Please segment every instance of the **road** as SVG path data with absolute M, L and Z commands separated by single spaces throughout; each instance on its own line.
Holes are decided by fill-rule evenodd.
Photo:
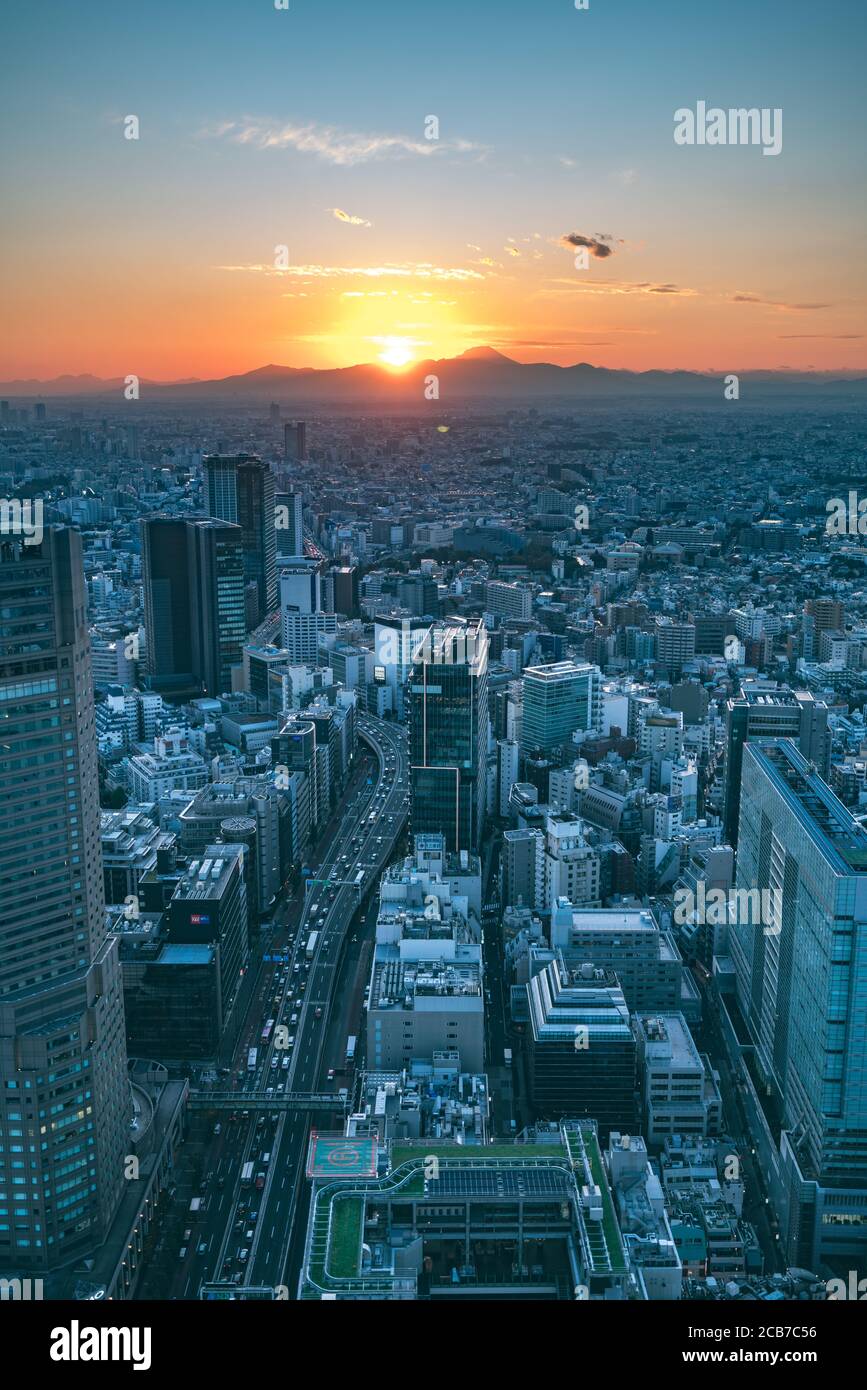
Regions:
M 298 1273 L 289 1260 L 296 1220 L 306 1208 L 304 1174 L 310 1125 L 338 1127 L 340 1112 L 313 1116 L 308 1111 L 257 1112 L 257 1101 L 289 1092 L 311 1092 L 352 1084 L 349 1074 L 328 1082 L 322 1071 L 337 1066 L 345 1046 L 347 1020 L 356 1017 L 370 956 L 373 916 L 357 913 L 403 833 L 408 811 L 408 765 L 405 730 L 364 714 L 359 717 L 359 735 L 375 756 L 379 774 L 369 786 L 367 775 L 352 778 L 338 816 L 317 850 L 318 864 L 305 900 L 298 897 L 274 913 L 275 930 L 265 954 L 287 959 L 264 962 L 234 1054 L 231 1077 L 221 1083 L 238 1094 L 237 1118 L 212 1115 L 201 1164 L 206 1210 L 182 1247 L 187 1251 L 173 1278 L 171 1296 L 182 1299 L 196 1298 L 202 1281 L 233 1280 L 248 1286 L 285 1286 L 294 1298 Z M 313 959 L 306 958 L 310 930 L 319 932 Z M 253 1182 L 242 1184 L 242 1169 L 252 1162 Z M 247 1069 L 249 1048 L 257 1050 L 255 1070 Z M 364 930 L 349 930 L 357 915 Z M 180 1189 L 179 1200 L 187 1202 L 188 1190 Z M 360 890 L 355 884 L 359 874 L 365 875 Z M 262 1029 L 273 1021 L 265 1042 Z

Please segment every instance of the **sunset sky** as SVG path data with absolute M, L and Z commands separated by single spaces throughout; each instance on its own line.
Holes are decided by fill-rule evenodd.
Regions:
M 866 369 L 864 56 L 867 25 L 862 0 L 593 0 L 585 13 L 568 0 L 291 0 L 285 13 L 268 0 L 150 0 L 146 5 L 34 0 L 4 18 L 4 78 L 0 94 L 0 164 L 3 191 L 0 380 L 71 373 L 167 379 L 220 376 L 265 365 L 328 366 L 446 356 L 486 343 L 521 360 L 722 371 L 766 367 Z M 701 100 L 711 105 L 783 108 L 783 150 L 766 158 L 758 147 L 677 147 L 673 112 Z M 589 270 L 578 271 L 563 238 L 574 233 L 593 242 Z M 124 116 L 140 120 L 140 140 L 124 139 Z M 425 139 L 425 119 L 438 117 L 440 140 Z M 275 248 L 286 245 L 285 269 L 275 266 Z

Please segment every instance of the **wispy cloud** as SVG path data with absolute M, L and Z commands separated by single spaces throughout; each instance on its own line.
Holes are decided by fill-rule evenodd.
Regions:
M 696 297 L 700 291 L 668 283 L 614 281 L 595 281 L 583 279 L 576 275 L 575 279 L 566 279 L 560 278 L 549 280 L 548 284 L 587 294 L 596 294 L 627 295 L 631 294 L 650 295 L 668 295 L 686 297 Z M 559 290 L 550 292 L 564 292 Z
M 213 268 L 225 272 L 253 273 L 271 277 L 294 277 L 304 279 L 333 279 L 357 277 L 374 278 L 386 278 L 390 277 L 428 279 L 443 281 L 459 281 L 480 280 L 484 278 L 480 272 L 461 267 L 442 267 L 427 263 L 406 263 L 359 267 L 331 266 L 313 263 L 292 265 L 279 269 L 269 264 L 253 263 L 249 264 L 219 265 Z
M 834 307 L 831 303 L 817 302 L 791 302 L 768 299 L 756 294 L 745 292 L 738 292 L 730 295 L 730 301 L 734 303 L 748 303 L 777 309 L 788 312 L 806 312 L 824 310 Z
M 436 140 L 416 139 L 408 135 L 357 132 L 313 123 L 280 123 L 269 119 L 245 118 L 238 121 L 226 121 L 200 131 L 203 137 L 229 140 L 233 143 L 261 150 L 290 150 L 313 155 L 336 165 L 347 166 L 375 160 L 433 156 L 447 154 L 483 154 L 485 147 L 464 139 Z
M 782 334 L 777 337 L 781 339 L 803 339 L 826 340 L 858 340 L 862 339 L 864 335 L 855 333 L 841 333 L 837 334 Z
M 334 207 L 325 210 L 331 213 L 336 220 L 349 225 L 371 228 L 373 224 L 368 220 L 362 217 L 351 214 L 340 208 Z

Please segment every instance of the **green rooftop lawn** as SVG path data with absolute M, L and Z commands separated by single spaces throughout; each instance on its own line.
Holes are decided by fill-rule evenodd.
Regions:
M 331 1276 L 339 1278 L 355 1277 L 358 1273 L 358 1265 L 364 1210 L 364 1200 L 359 1198 L 334 1198 L 332 1204 L 332 1217 L 331 1240 L 327 1263 L 328 1272 Z
M 624 1266 L 623 1248 L 618 1225 L 614 1213 L 610 1191 L 604 1170 L 596 1136 L 593 1131 L 584 1131 L 582 1134 L 587 1152 L 594 1181 L 602 1192 L 603 1220 L 603 1230 L 613 1271 L 621 1270 Z

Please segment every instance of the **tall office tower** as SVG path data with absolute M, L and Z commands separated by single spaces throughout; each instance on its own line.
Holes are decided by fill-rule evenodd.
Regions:
M 302 558 L 304 554 L 303 525 L 303 500 L 300 492 L 291 491 L 278 493 L 275 500 L 276 508 L 275 518 L 277 555 L 284 560 L 290 560 Z
M 676 622 L 669 618 L 658 618 L 656 624 L 656 668 L 670 680 L 679 680 L 683 672 L 684 665 L 694 657 L 696 649 L 696 628 L 694 623 Z
M 337 619 L 335 614 L 322 611 L 321 576 L 319 561 L 299 560 L 282 568 L 280 578 L 280 595 L 282 618 L 282 640 L 289 664 L 317 664 L 320 637 L 336 635 Z
M 342 566 L 335 568 L 332 572 L 334 587 L 334 611 L 351 618 L 359 616 L 359 582 L 357 566 Z
M 218 979 L 218 1035 L 222 1036 L 232 1017 L 241 986 L 249 954 L 248 915 L 245 864 L 248 848 L 245 844 L 217 843 L 206 847 L 202 860 L 194 859 L 181 879 L 169 904 L 167 913 L 169 948 L 194 945 L 204 948 L 199 961 L 206 963 L 205 952 L 212 951 Z
M 284 460 L 289 461 L 307 461 L 306 422 L 299 421 L 294 423 L 289 421 L 284 424 Z
M 601 672 L 597 666 L 570 660 L 526 668 L 523 674 L 523 720 L 521 736 L 521 749 L 523 754 L 540 751 L 546 754 L 556 754 L 561 748 L 574 753 L 572 734 L 581 731 L 601 730 L 602 709 Z
M 81 544 L 77 531 L 50 527 L 38 546 L 0 538 L 0 867 L 0 1270 L 49 1269 L 92 1253 L 105 1239 L 123 1193 L 131 1104 L 127 1075 L 123 1000 L 116 938 L 105 931 L 96 740 Z
M 191 623 L 189 523 L 183 519 L 155 516 L 140 521 L 145 622 L 147 637 L 147 666 L 151 684 L 160 690 L 176 684 L 179 688 L 195 683 Z
M 530 1026 L 528 1044 L 532 1106 L 537 1118 L 556 1119 L 563 1116 L 596 1120 L 605 1139 L 613 1128 L 633 1132 L 638 1118 L 636 1100 L 637 1048 L 627 1004 L 615 973 L 586 964 L 573 971 L 567 968 L 561 952 L 527 984 Z
M 242 532 L 239 526 L 214 520 L 189 522 L 189 536 L 191 577 L 190 592 L 193 669 L 200 679 L 206 694 L 216 696 L 232 690 L 232 668 L 242 665 L 246 631 L 244 563 Z
M 743 682 L 741 694 L 727 702 L 724 807 L 724 832 L 729 845 L 737 846 L 741 792 L 741 774 L 744 742 L 758 738 L 793 738 L 806 758 L 815 763 L 820 776 L 827 779 L 830 767 L 831 734 L 828 722 L 828 707 L 807 691 L 796 691 L 759 681 Z
M 867 1245 L 867 835 L 790 739 L 750 742 L 744 750 L 736 882 L 739 889 L 768 891 L 758 924 L 744 910 L 729 928 L 729 942 L 736 973 L 737 1001 L 755 1051 L 757 1095 L 766 1091 L 770 1124 L 754 1124 L 751 1131 L 779 1150 L 759 1155 L 781 1223 L 784 1252 L 790 1264 L 814 1269 L 835 1259 L 865 1261 Z
M 406 719 L 408 679 L 416 659 L 431 629 L 430 621 L 395 617 L 377 617 L 374 626 L 374 680 L 392 690 L 393 707 L 400 722 Z
M 487 695 L 488 650 L 486 629 L 482 621 L 474 618 L 465 623 L 453 619 L 433 627 L 417 655 L 410 679 L 409 697 L 410 711 L 411 820 L 412 834 L 442 832 L 448 851 L 479 850 L 486 806 L 488 700 Z
M 253 455 L 213 456 L 205 459 L 206 498 L 208 515 L 213 518 L 240 525 L 242 531 L 245 580 L 249 584 L 255 584 L 258 600 L 258 622 L 277 607 L 275 480 L 267 465 Z
M 319 561 L 301 559 L 292 564 L 282 567 L 280 577 L 280 601 L 283 611 L 291 610 L 300 613 L 313 613 L 321 611 L 321 573 Z

